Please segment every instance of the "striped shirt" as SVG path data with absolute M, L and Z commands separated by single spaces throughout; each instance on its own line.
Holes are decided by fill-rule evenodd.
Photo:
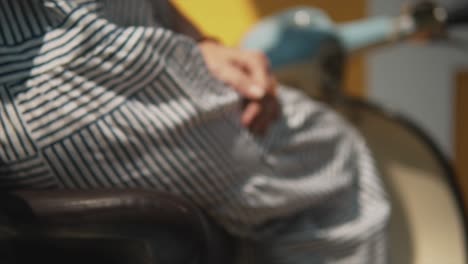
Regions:
M 0 187 L 4 190 L 27 188 L 54 188 L 77 189 L 108 188 L 145 188 L 170 192 L 194 201 L 234 234 L 245 237 L 258 238 L 281 229 L 290 217 L 306 211 L 314 215 L 316 239 L 340 247 L 359 244 L 384 229 L 389 209 L 366 146 L 354 129 L 323 105 L 309 100 L 299 92 L 284 87 L 280 88 L 279 97 L 282 107 L 282 116 L 262 139 L 254 136 L 240 125 L 241 98 L 230 88 L 211 76 L 195 43 L 190 39 L 172 32 L 165 22 L 166 1 L 143 0 L 0 0 Z

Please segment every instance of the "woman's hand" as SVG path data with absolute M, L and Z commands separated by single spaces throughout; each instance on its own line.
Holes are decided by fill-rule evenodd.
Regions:
M 209 69 L 215 77 L 229 85 L 237 91 L 245 99 L 244 104 L 243 113 L 241 119 L 242 124 L 255 134 L 260 135 L 265 134 L 269 126 L 278 118 L 280 111 L 280 106 L 277 99 L 276 86 L 276 82 L 269 69 L 269 62 L 265 55 L 261 53 L 241 50 L 227 47 L 212 41 L 204 41 L 199 44 L 199 46 Z

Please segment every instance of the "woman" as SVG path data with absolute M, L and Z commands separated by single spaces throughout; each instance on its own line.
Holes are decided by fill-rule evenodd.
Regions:
M 334 113 L 296 91 L 276 85 L 263 55 L 225 47 L 203 36 L 166 1 L 82 0 L 5 0 L 0 2 L 0 70 L 1 124 L 0 128 L 1 186 L 5 189 L 28 188 L 146 188 L 170 192 L 192 200 L 241 241 L 239 263 L 385 263 L 385 230 L 389 208 L 365 143 L 355 130 Z

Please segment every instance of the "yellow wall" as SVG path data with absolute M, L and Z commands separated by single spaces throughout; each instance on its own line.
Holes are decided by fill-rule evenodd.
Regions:
M 254 23 L 263 17 L 279 11 L 286 8 L 300 5 L 307 6 L 311 6 L 323 9 L 336 21 L 343 21 L 350 20 L 365 16 L 366 11 L 364 7 L 366 0 L 360 0 L 345 1 L 337 0 L 241 0 L 171 0 L 186 14 L 207 34 L 218 38 L 227 44 L 233 45 L 237 44 L 242 37 Z
M 236 45 L 242 37 L 248 30 L 257 20 L 257 15 L 252 1 L 248 0 L 172 0 L 179 8 L 182 11 L 190 17 L 196 25 L 200 27 L 204 33 L 210 36 L 214 36 L 226 44 L 231 45 Z
M 236 45 L 253 24 L 261 18 L 286 8 L 301 5 L 308 5 L 322 9 L 329 14 L 334 21 L 347 21 L 364 17 L 366 14 L 367 0 L 351 0 L 347 1 L 339 0 L 172 0 L 180 9 L 192 19 L 195 24 L 201 28 L 203 32 L 210 36 L 217 38 L 226 44 L 231 45 Z M 360 97 L 364 96 L 366 92 L 365 85 L 365 74 L 366 66 L 364 61 L 360 55 L 359 57 L 352 57 L 346 71 L 347 74 L 345 84 L 346 91 L 351 95 Z

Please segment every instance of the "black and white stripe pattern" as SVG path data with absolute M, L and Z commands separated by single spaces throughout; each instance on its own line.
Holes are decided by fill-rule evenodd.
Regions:
M 147 188 L 172 192 L 190 199 L 202 207 L 229 230 L 237 235 L 260 239 L 270 237 L 273 244 L 262 244 L 267 253 L 278 246 L 277 254 L 296 254 L 280 234 L 284 227 L 296 223 L 299 233 L 308 234 L 297 240 L 310 252 L 358 252 L 367 246 L 374 236 L 379 238 L 383 232 L 388 214 L 388 206 L 375 174 L 372 162 L 362 140 L 345 122 L 321 105 L 310 101 L 297 92 L 284 88 L 279 89 L 284 116 L 263 139 L 255 138 L 239 124 L 240 100 L 237 94 L 211 76 L 192 40 L 176 34 L 158 24 L 162 19 L 152 14 L 164 14 L 165 1 L 85 0 L 0 0 L 0 187 L 6 190 L 20 188 Z M 302 212 L 304 221 L 318 221 L 313 229 L 304 227 L 289 218 Z M 320 227 L 320 223 L 341 223 Z M 361 210 L 336 210 L 341 207 Z

